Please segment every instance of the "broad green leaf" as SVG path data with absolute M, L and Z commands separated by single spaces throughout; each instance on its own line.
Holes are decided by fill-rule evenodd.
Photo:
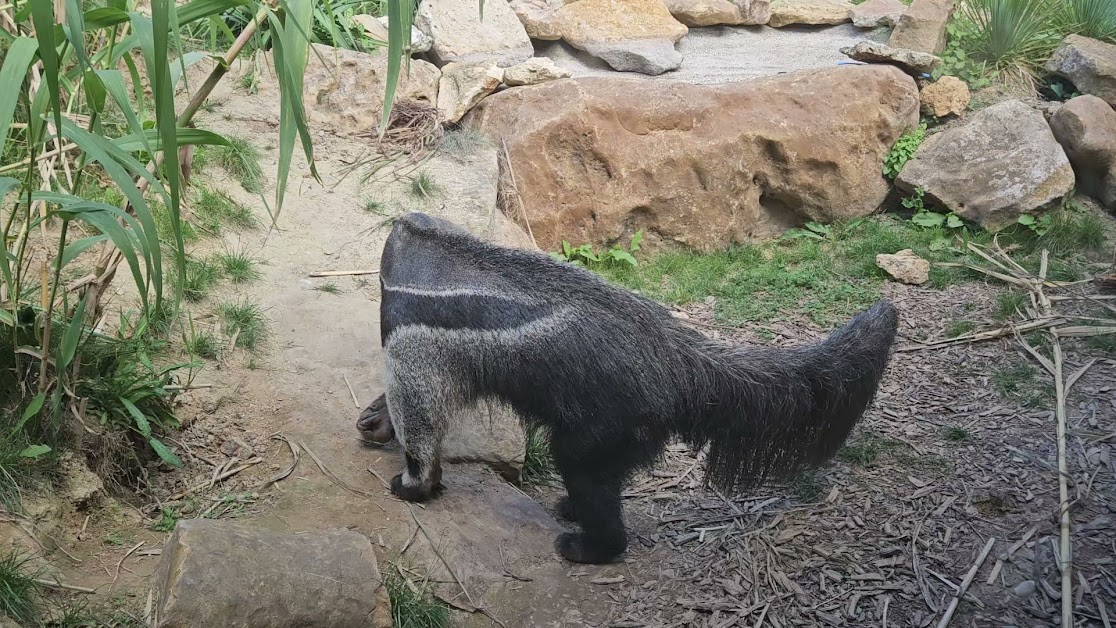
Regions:
M 99 114 L 103 112 L 106 99 L 106 90 L 99 77 L 95 72 L 87 72 L 83 78 L 82 85 L 91 108 Z
M 152 432 L 149 420 L 138 408 L 133 402 L 128 399 L 121 397 L 120 400 L 134 421 L 139 432 L 149 440 L 152 436 Z
M 927 227 L 936 227 L 940 226 L 945 222 L 946 218 L 944 215 L 936 212 L 923 211 L 915 214 L 911 219 L 912 222 L 917 225 Z
M 153 52 L 153 57 L 147 59 L 155 102 L 157 127 L 159 131 L 160 145 L 169 200 L 166 204 L 169 211 L 175 243 L 177 280 L 175 286 L 179 294 L 184 283 L 185 259 L 185 249 L 180 210 L 181 175 L 178 155 L 177 118 L 174 107 L 174 87 L 170 80 L 169 58 L 170 46 L 169 28 L 176 22 L 174 1 L 166 0 L 152 2 L 151 31 L 153 51 L 148 49 L 149 42 L 142 42 L 145 59 Z M 161 299 L 157 299 L 156 308 L 160 307 Z M 177 42 L 177 31 L 174 35 Z
M 91 70 L 92 68 L 85 49 L 84 40 L 84 16 L 81 10 L 80 0 L 65 0 L 66 24 L 63 30 L 71 47 L 74 51 L 80 64 L 79 69 Z
M 633 253 L 639 251 L 644 237 L 644 233 L 643 230 L 639 230 L 632 236 L 629 249 Z
M 303 150 L 313 176 L 318 177 L 313 158 L 313 152 L 302 101 L 303 89 L 303 77 L 308 59 L 310 41 L 299 33 L 308 33 L 312 14 L 312 2 L 308 0 L 292 0 L 283 4 L 290 9 L 285 12 L 285 20 L 281 21 L 272 11 L 268 15 L 272 33 L 273 56 L 280 85 L 281 98 L 279 156 L 276 191 L 276 206 L 273 221 L 277 220 L 281 211 L 287 184 L 296 135 L 301 138 Z
M 184 70 L 189 68 L 203 59 L 208 58 L 210 54 L 200 51 L 195 51 L 184 54 L 173 63 L 170 69 L 170 81 L 173 90 L 183 76 Z
M 128 16 L 127 12 L 118 8 L 108 7 L 99 7 L 86 12 L 84 16 L 84 26 L 86 30 L 99 30 L 112 27 L 128 21 Z
M 21 415 L 20 419 L 11 432 L 10 438 L 14 438 L 19 434 L 30 419 L 38 415 L 44 404 L 46 396 L 45 392 L 41 392 L 36 395 L 32 399 Z
M 219 15 L 238 6 L 254 6 L 255 3 L 250 0 L 194 0 L 176 8 L 178 22 L 180 26 L 211 16 Z
M 108 235 L 103 235 L 91 236 L 72 241 L 66 244 L 62 257 L 62 266 L 64 267 L 74 260 L 84 252 L 93 246 L 108 240 Z
M 182 463 L 178 456 L 167 446 L 156 438 L 149 438 L 148 441 L 152 448 L 156 453 L 160 459 L 174 467 L 178 468 L 182 467 Z
M 118 108 L 123 114 L 133 135 L 141 138 L 144 142 L 142 149 L 150 154 L 154 151 L 146 141 L 146 136 L 128 97 L 122 74 L 117 70 L 98 70 L 97 74 L 108 95 L 112 97 Z
M 119 149 L 129 152 L 152 149 L 161 151 L 162 147 L 158 129 L 148 129 L 138 136 L 134 134 L 118 138 L 112 141 Z M 228 141 L 220 135 L 203 129 L 179 128 L 177 132 L 178 146 L 191 145 L 228 145 Z
M 627 263 L 634 267 L 638 266 L 637 260 L 628 252 L 618 248 L 611 250 L 610 254 L 613 258 Z
M 77 306 L 73 315 L 67 326 L 60 345 L 57 356 L 57 370 L 60 374 L 67 369 L 75 356 L 84 326 L 84 315 L 87 302 L 92 291 L 87 291 Z
M 59 78 L 59 63 L 55 33 L 55 17 L 53 0 L 30 0 L 32 19 L 39 44 L 38 48 L 47 84 L 47 90 L 54 115 L 55 128 L 60 130 L 62 123 L 61 92 Z
M 0 154 L 4 154 L 4 150 L 15 108 L 21 92 L 20 88 L 26 76 L 28 69 L 36 54 L 38 47 L 38 41 L 27 37 L 18 37 L 12 41 L 0 69 L 0 85 L 4 86 L 0 91 Z
M 951 212 L 947 217 L 946 225 L 948 228 L 955 229 L 964 226 L 964 222 L 961 218 Z
M 1036 220 L 1034 216 L 1026 214 L 1018 216 L 1017 222 L 1022 225 L 1027 226 L 1031 226 L 1036 224 Z
M 388 49 L 388 65 L 385 80 L 385 92 L 380 131 L 382 135 L 387 129 L 396 90 L 398 85 L 405 49 L 409 49 L 411 42 L 411 29 L 414 12 L 414 0 L 395 0 L 387 2 L 388 27 L 389 34 Z
M 22 450 L 19 454 L 21 458 L 36 459 L 52 451 L 50 446 L 43 444 L 38 445 L 32 445 Z
M 3 253 L 0 257 L 0 277 L 6 285 L 10 286 L 14 285 L 13 277 L 11 267 L 11 260 L 14 259 L 8 252 L 6 246 L 0 246 Z M 0 177 L 0 204 L 2 204 L 4 199 L 13 188 L 20 185 L 20 181 L 9 177 Z

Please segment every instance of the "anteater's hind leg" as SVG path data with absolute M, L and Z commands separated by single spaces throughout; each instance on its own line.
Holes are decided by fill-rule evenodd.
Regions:
M 387 377 L 386 406 L 395 435 L 403 448 L 406 465 L 404 472 L 394 477 L 391 483 L 391 491 L 397 496 L 408 501 L 423 501 L 434 495 L 441 483 L 441 450 L 447 419 L 458 409 L 460 401 L 454 393 L 455 387 L 443 378 L 431 373 L 430 363 L 424 360 L 423 369 L 412 369 L 407 361 L 402 361 L 390 354 L 387 359 Z
M 607 456 L 605 452 L 584 452 L 573 448 L 573 443 L 563 443 L 560 439 L 555 441 L 554 449 L 556 462 L 568 492 L 568 498 L 559 503 L 560 514 L 565 518 L 578 521 L 582 529 L 582 533 L 564 533 L 558 536 L 555 547 L 559 554 L 568 560 L 579 563 L 601 564 L 611 562 L 626 550 L 627 542 L 622 516 L 621 489 L 626 473 L 614 465 L 615 457 Z

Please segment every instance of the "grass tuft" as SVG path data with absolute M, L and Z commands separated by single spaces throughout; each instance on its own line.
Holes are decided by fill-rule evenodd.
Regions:
M 397 628 L 443 628 L 448 625 L 449 615 L 447 607 L 440 603 L 427 593 L 419 589 L 417 585 L 403 578 L 397 571 L 392 571 L 383 579 L 390 600 L 393 625 Z
M 211 148 L 212 160 L 220 166 L 231 176 L 239 182 L 245 190 L 255 193 L 261 192 L 263 188 L 263 175 L 260 163 L 260 151 L 244 138 L 228 137 L 229 146 L 215 146 Z
M 411 191 L 412 195 L 418 198 L 426 199 L 435 195 L 440 189 L 438 185 L 432 177 L 427 172 L 420 172 L 411 180 Z
M 188 301 L 195 302 L 205 299 L 213 287 L 217 284 L 221 277 L 221 268 L 209 260 L 200 260 L 187 258 L 185 264 L 185 277 L 182 289 L 184 298 Z
M 226 301 L 219 306 L 219 314 L 223 322 L 225 331 L 230 337 L 235 336 L 235 346 L 249 350 L 255 350 L 266 337 L 268 332 L 268 325 L 267 320 L 258 304 L 245 301 Z
M 253 228 L 258 226 L 258 222 L 251 209 L 239 203 L 224 193 L 202 187 L 194 203 L 194 211 L 206 228 L 213 232 L 219 232 L 222 226 L 227 225 L 243 228 Z
M 256 266 L 256 262 L 245 252 L 238 251 L 221 253 L 216 256 L 216 261 L 233 283 L 245 283 L 257 280 L 262 276 Z
M 215 335 L 209 332 L 197 332 L 185 339 L 184 346 L 186 352 L 190 355 L 205 359 L 217 359 L 220 354 L 220 349 L 221 345 Z
M 1017 312 L 1022 312 L 1027 305 L 1029 300 L 1027 293 L 1012 290 L 1002 293 L 997 297 L 997 301 L 993 313 L 996 322 L 1005 323 L 1011 320 L 1016 316 Z
M 40 574 L 30 565 L 31 556 L 18 554 L 13 550 L 0 558 L 0 617 L 6 616 L 12 620 L 29 625 L 37 625 L 40 620 L 41 591 L 34 581 Z
M 960 426 L 952 426 L 945 429 L 945 437 L 949 440 L 955 442 L 962 442 L 967 441 L 970 437 L 969 431 Z
M 315 290 L 325 293 L 336 295 L 341 293 L 342 291 L 336 283 L 332 282 L 327 282 L 320 285 L 314 287 Z
M 493 145 L 491 140 L 481 131 L 470 128 L 463 128 L 445 134 L 440 141 L 438 147 L 441 152 L 455 158 L 461 158 L 470 156 L 482 149 Z
M 543 427 L 535 425 L 529 425 L 526 431 L 526 448 L 522 476 L 525 483 L 537 485 L 553 485 L 558 477 L 558 471 L 552 455 L 548 433 Z

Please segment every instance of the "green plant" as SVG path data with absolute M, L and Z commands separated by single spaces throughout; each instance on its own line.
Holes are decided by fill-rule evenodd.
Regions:
M 1060 32 L 1079 34 L 1096 39 L 1116 43 L 1116 4 L 1109 0 L 1064 0 L 1058 3 L 1061 9 L 1057 14 L 1058 28 Z
M 440 188 L 434 180 L 432 176 L 425 172 L 419 172 L 411 181 L 411 193 L 416 197 L 424 199 L 429 198 L 436 194 Z
M 968 430 L 960 426 L 951 426 L 944 429 L 944 434 L 947 440 L 955 442 L 962 442 L 967 441 L 970 437 Z
M 223 63 L 182 102 L 174 97 L 187 68 L 207 56 L 185 50 L 182 34 L 233 9 L 250 14 L 239 35 L 247 39 L 263 29 L 278 43 L 270 54 L 281 71 L 275 214 L 281 209 L 293 153 L 300 140 L 312 174 L 316 175 L 298 77 L 303 74 L 310 45 L 304 34 L 312 20 L 314 4 L 306 0 L 286 0 L 278 5 L 248 0 L 153 1 L 142 12 L 128 3 L 28 0 L 9 7 L 0 37 L 0 156 L 0 366 L 0 499 L 19 494 L 12 482 L 28 469 L 46 470 L 74 430 L 72 408 L 85 407 L 84 421 L 103 422 L 139 435 L 134 445 L 153 448 L 167 462 L 174 456 L 156 437 L 160 427 L 173 422 L 173 380 L 192 368 L 192 364 L 165 364 L 151 346 L 173 326 L 182 299 L 198 275 L 187 278 L 185 243 L 192 231 L 182 214 L 183 181 L 178 149 L 190 145 L 220 154 L 230 142 L 215 133 L 193 127 L 193 118 L 226 71 Z M 110 286 L 120 269 L 135 282 L 136 317 L 116 317 L 103 296 L 119 292 Z M 109 331 L 93 325 L 108 320 Z
M 336 295 L 342 292 L 338 285 L 333 282 L 327 282 L 317 286 L 316 285 L 314 289 L 321 292 Z
M 475 154 L 478 150 L 492 145 L 492 141 L 481 131 L 470 128 L 462 128 L 446 133 L 439 142 L 438 147 L 442 153 L 459 158 L 465 157 Z
M 207 153 L 212 153 L 212 159 L 232 177 L 239 182 L 246 191 L 257 193 L 262 191 L 263 183 L 263 173 L 260 164 L 260 154 L 258 149 L 247 140 L 235 137 L 228 137 L 224 145 L 216 146 L 210 149 Z
M 250 350 L 255 349 L 268 333 L 267 320 L 258 304 L 245 301 L 230 301 L 222 303 L 219 307 L 219 314 L 224 324 L 225 331 L 231 336 L 235 337 L 235 346 Z
M 806 222 L 803 228 L 797 228 L 791 229 L 784 233 L 782 237 L 787 239 L 808 238 L 819 240 L 825 240 L 829 238 L 831 234 L 831 228 L 827 225 L 819 223 L 814 221 Z
M 961 5 L 959 18 L 967 31 L 960 41 L 967 49 L 968 55 L 1002 77 L 1017 78 L 1032 82 L 1037 71 L 1061 39 L 1061 35 L 1052 28 L 1059 3 L 1066 0 L 968 0 Z
M 596 253 L 591 244 L 583 244 L 577 247 L 573 247 L 566 241 L 562 241 L 562 250 L 558 252 L 552 252 L 551 256 L 557 260 L 571 263 L 580 266 L 593 267 L 612 264 L 620 262 L 635 267 L 639 265 L 633 254 L 640 250 L 643 237 L 643 233 L 641 229 L 633 235 L 626 250 L 620 244 L 616 244 L 602 253 Z
M 448 609 L 413 582 L 404 579 L 396 568 L 383 579 L 390 601 L 393 624 L 396 628 L 445 628 L 449 621 Z
M 35 581 L 40 575 L 38 570 L 31 566 L 31 556 L 18 554 L 15 550 L 11 550 L 0 558 L 0 616 L 28 625 L 37 624 L 41 619 L 42 594 Z
M 530 484 L 541 485 L 552 485 L 557 477 L 557 469 L 551 450 L 549 436 L 545 428 L 534 424 L 527 426 L 526 435 L 526 447 L 523 468 L 523 481 Z
M 252 228 L 257 226 L 258 222 L 252 210 L 234 200 L 225 193 L 202 186 L 194 202 L 194 211 L 206 228 L 213 232 L 219 232 L 223 224 L 230 224 L 236 227 L 245 228 Z
M 993 314 L 995 319 L 999 322 L 1006 322 L 1010 320 L 1015 316 L 1017 312 L 1022 312 L 1028 303 L 1028 297 L 1027 293 L 1016 291 L 1007 291 L 998 296 L 995 308 Z
M 217 359 L 220 354 L 221 346 L 216 337 L 213 333 L 206 331 L 197 331 L 193 325 L 193 321 L 189 321 L 189 334 L 183 337 L 183 346 L 186 352 L 190 355 L 205 359 Z
M 969 333 L 976 327 L 972 321 L 964 320 L 958 320 L 951 323 L 945 334 L 947 338 L 955 338 Z
M 935 81 L 944 76 L 954 76 L 964 81 L 972 91 L 978 90 L 989 86 L 991 82 L 986 64 L 973 58 L 967 51 L 975 47 L 973 41 L 976 36 L 972 23 L 956 18 L 947 25 L 948 43 L 941 56 L 942 62 L 932 73 L 932 77 Z
M 913 130 L 901 136 L 891 148 L 885 158 L 883 173 L 890 179 L 895 179 L 902 170 L 905 165 L 913 156 L 925 138 L 926 126 L 924 122 Z
M 159 532 L 172 532 L 181 518 L 181 514 L 176 508 L 170 507 L 161 509 L 161 517 L 152 524 L 152 529 Z
M 362 206 L 363 211 L 381 216 L 386 216 L 386 209 L 385 204 L 370 197 L 363 199 Z
M 221 268 L 209 260 L 202 260 L 187 258 L 185 267 L 186 271 L 182 288 L 182 293 L 185 299 L 192 302 L 200 301 L 207 297 L 210 290 L 219 282 L 221 275 Z
M 261 275 L 256 266 L 256 262 L 244 251 L 231 251 L 218 254 L 216 260 L 226 276 L 230 278 L 234 284 L 245 283 L 259 279 Z
M 1005 397 L 1016 397 L 1023 393 L 1033 384 L 1037 374 L 1033 366 L 1027 363 L 1020 363 L 1012 365 L 994 368 L 991 374 L 991 381 L 998 392 Z

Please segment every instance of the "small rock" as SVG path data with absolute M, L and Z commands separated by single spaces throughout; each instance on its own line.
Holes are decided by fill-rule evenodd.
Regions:
M 941 59 L 935 55 L 907 49 L 895 48 L 886 44 L 869 41 L 861 41 L 854 46 L 842 48 L 840 51 L 852 59 L 868 63 L 879 63 L 895 65 L 909 74 L 916 76 L 930 73 L 941 64 Z
M 534 57 L 522 63 L 508 68 L 504 72 L 504 83 L 509 86 L 517 86 L 532 85 L 552 80 L 572 77 L 572 72 L 567 69 L 558 67 L 550 58 L 542 57 Z
M 58 477 L 59 481 L 56 487 L 59 497 L 79 509 L 85 508 L 104 492 L 103 482 L 99 476 L 92 472 L 81 458 L 74 456 L 72 452 L 66 451 L 59 456 Z
M 154 625 L 164 628 L 184 628 L 200 626 L 223 626 L 231 628 L 277 628 L 293 626 L 356 626 L 391 627 L 390 608 L 371 542 L 360 533 L 346 529 L 304 534 L 281 533 L 227 521 L 192 519 L 179 521 L 163 549 L 157 578 L 158 600 Z
M 603 60 L 616 70 L 656 75 L 680 67 L 682 57 L 673 47 L 688 31 L 687 27 L 673 18 L 661 0 L 578 0 L 559 9 L 556 14 L 562 37 L 568 44 Z
M 955 0 L 914 0 L 899 19 L 888 43 L 892 47 L 901 48 L 938 55 L 944 51 L 946 44 L 946 28 L 955 10 Z
M 905 249 L 893 254 L 879 254 L 875 257 L 877 265 L 895 279 L 903 283 L 914 285 L 921 285 L 929 280 L 930 262 L 918 256 L 910 249 Z
M 504 70 L 494 64 L 463 64 L 451 63 L 443 67 L 438 93 L 438 109 L 443 121 L 447 123 L 456 123 L 473 107 L 485 97 L 493 92 L 504 81 Z
M 231 457 L 236 456 L 240 449 L 240 445 L 232 439 L 228 439 L 221 445 L 220 450 L 224 455 Z
M 908 7 L 897 0 L 869 0 L 853 7 L 849 10 L 849 16 L 853 24 L 858 28 L 871 29 L 882 27 L 894 28 L 905 11 Z
M 566 3 L 561 0 L 510 0 L 509 4 L 523 25 L 530 39 L 547 40 L 556 40 L 561 39 L 561 34 L 556 17 L 556 11 Z
M 1046 64 L 1046 70 L 1069 79 L 1081 93 L 1097 96 L 1116 108 L 1116 45 L 1077 35 L 1069 35 L 1061 43 Z
M 897 187 L 907 193 L 923 187 L 926 202 L 947 209 L 994 232 L 1015 223 L 1020 215 L 1037 213 L 1062 202 L 1074 189 L 1075 177 L 1066 154 L 1055 138 L 1041 112 L 1017 100 L 1007 100 L 968 116 L 965 122 L 929 136 L 896 178 Z
M 1024 580 L 1011 589 L 1014 596 L 1021 598 L 1025 598 L 1034 594 L 1037 589 L 1036 583 L 1032 580 Z
M 1109 211 L 1116 211 L 1116 112 L 1103 100 L 1093 95 L 1084 95 L 1072 99 L 1057 109 L 1050 119 L 1050 126 L 1055 137 L 1065 151 L 1076 173 L 1079 191 L 1097 198 Z
M 953 76 L 946 75 L 922 89 L 920 93 L 921 110 L 924 115 L 932 115 L 939 118 L 943 118 L 952 115 L 961 115 L 967 108 L 971 99 L 970 90 L 965 82 Z
M 433 45 L 433 40 L 431 36 L 412 25 L 411 34 L 411 53 L 421 53 L 429 51 Z M 389 16 L 381 16 L 378 20 L 378 22 L 384 30 L 385 35 L 387 33 Z M 387 41 L 386 38 L 382 41 Z
M 417 27 L 432 36 L 433 44 L 430 54 L 434 61 L 440 66 L 450 63 L 483 63 L 492 62 L 501 67 L 505 67 L 519 63 L 533 56 L 533 46 L 521 21 L 506 1 L 484 3 L 483 20 L 478 3 L 460 0 L 423 0 L 419 5 L 414 22 Z
M 770 0 L 732 0 L 735 5 L 740 9 L 742 17 L 741 25 L 765 25 L 769 23 L 771 14 Z
M 768 25 L 775 28 L 779 28 L 791 25 L 835 25 L 850 21 L 850 11 L 853 5 L 839 0 L 775 0 L 771 5 L 771 15 Z

